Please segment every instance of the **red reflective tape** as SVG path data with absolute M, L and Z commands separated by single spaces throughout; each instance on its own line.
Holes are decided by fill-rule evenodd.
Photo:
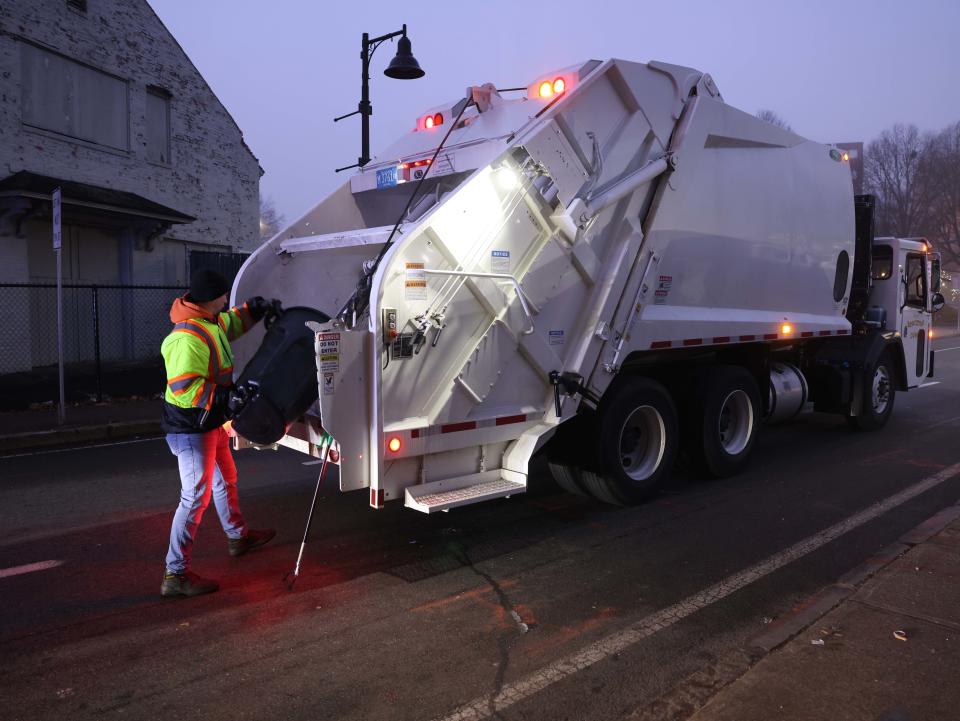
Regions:
M 384 489 L 378 489 L 370 488 L 370 505 L 375 508 L 383 508 L 385 501 L 385 493 Z
M 769 334 L 764 334 L 763 339 L 766 340 L 774 340 L 778 338 L 778 334 L 774 333 L 767 333 Z
M 751 341 L 755 340 L 755 336 L 753 335 L 743 335 L 739 336 L 739 341 Z
M 704 342 L 702 338 L 696 338 L 692 339 L 684 339 L 682 342 L 683 346 L 695 346 L 700 345 Z
M 841 330 L 837 330 L 836 333 L 838 335 L 846 335 L 848 334 L 848 330 L 844 329 L 839 329 Z
M 467 430 L 474 430 L 477 426 L 476 422 L 462 422 L 458 423 L 446 424 L 440 426 L 440 433 L 446 433 L 457 432 Z
M 496 425 L 498 426 L 511 424 L 516 423 L 521 423 L 526 421 L 526 417 L 525 413 L 520 415 L 516 415 L 501 417 L 496 418 Z
M 731 339 L 729 336 L 723 336 L 719 337 L 713 337 L 713 343 L 717 344 L 724 343 L 729 343 Z
M 672 341 L 656 341 L 651 343 L 651 349 L 667 348 L 671 347 Z
M 831 335 L 831 331 L 827 330 L 822 330 L 817 333 L 821 336 L 827 336 Z
M 814 336 L 814 332 L 808 331 L 804 331 L 806 332 L 801 332 L 800 336 L 805 338 L 809 337 L 813 337 Z

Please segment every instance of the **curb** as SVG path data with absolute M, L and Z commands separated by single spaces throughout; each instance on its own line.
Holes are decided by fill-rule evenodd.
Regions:
M 797 607 L 788 615 L 778 620 L 767 630 L 753 638 L 747 645 L 748 650 L 769 653 L 812 625 L 856 592 L 860 585 L 908 551 L 930 539 L 960 517 L 960 503 L 943 509 L 843 575 L 832 584 L 819 591 Z
M 0 453 L 29 449 L 39 449 L 92 441 L 121 439 L 136 436 L 157 435 L 161 433 L 159 420 L 149 421 L 128 421 L 50 430 L 12 434 L 0 436 Z

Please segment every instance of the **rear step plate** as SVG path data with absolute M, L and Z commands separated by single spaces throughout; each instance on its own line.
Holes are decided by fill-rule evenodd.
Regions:
M 526 490 L 526 485 L 501 478 L 496 474 L 493 479 L 453 488 L 450 485 L 460 485 L 449 481 L 439 481 L 407 488 L 405 492 L 405 506 L 426 513 L 446 511 L 452 508 L 520 493 Z M 478 476 L 486 476 L 489 474 L 478 474 Z

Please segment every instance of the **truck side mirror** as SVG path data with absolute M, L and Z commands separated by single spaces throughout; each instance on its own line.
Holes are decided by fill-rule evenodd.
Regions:
M 934 313 L 938 312 L 944 307 L 945 301 L 944 297 L 941 293 L 937 292 L 933 295 L 932 302 L 932 309 Z

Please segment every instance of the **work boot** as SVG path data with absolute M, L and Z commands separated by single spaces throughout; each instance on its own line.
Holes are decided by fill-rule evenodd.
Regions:
M 180 574 L 168 572 L 165 573 L 161 587 L 161 597 L 175 597 L 184 596 L 188 597 L 200 595 L 217 591 L 219 587 L 218 582 L 203 578 L 192 572 L 186 571 Z
M 252 549 L 263 545 L 270 541 L 275 535 L 275 529 L 266 529 L 258 530 L 250 529 L 246 534 L 240 538 L 228 540 L 228 546 L 230 555 L 235 557 L 240 556 Z

